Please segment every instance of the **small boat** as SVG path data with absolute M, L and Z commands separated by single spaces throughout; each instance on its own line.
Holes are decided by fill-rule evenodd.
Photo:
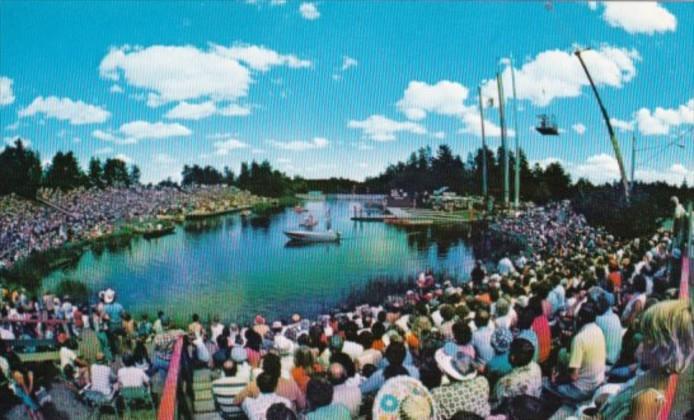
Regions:
M 298 205 L 294 207 L 294 211 L 299 214 L 303 213 L 303 212 L 307 211 L 306 209 L 299 205 Z
M 291 240 L 303 242 L 336 242 L 340 240 L 340 232 L 330 231 L 317 232 L 307 231 L 284 231 L 285 235 L 291 239 Z
M 319 224 L 318 220 L 307 220 L 300 223 L 299 226 L 304 228 L 311 229 Z
M 168 225 L 158 226 L 151 230 L 149 230 L 143 233 L 143 237 L 146 239 L 151 239 L 156 238 L 170 234 L 175 231 L 175 226 L 172 224 Z

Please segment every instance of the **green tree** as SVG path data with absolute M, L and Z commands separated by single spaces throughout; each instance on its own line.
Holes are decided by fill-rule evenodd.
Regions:
M 130 183 L 130 179 L 126 163 L 120 159 L 110 158 L 105 161 L 103 172 L 104 170 L 104 181 L 107 186 L 128 186 Z
M 89 162 L 88 173 L 89 184 L 94 187 L 100 188 L 104 188 L 104 173 L 101 161 L 98 158 L 92 157 Z
M 7 146 L 0 154 L 0 195 L 15 193 L 22 196 L 31 198 L 35 197 L 36 192 L 40 185 L 42 173 L 40 159 L 38 153 L 25 148 L 24 142 L 17 137 L 13 145 Z
M 47 169 L 44 176 L 44 185 L 49 188 L 58 188 L 64 191 L 84 185 L 85 176 L 80 167 L 79 164 L 72 151 L 65 153 L 59 151 L 54 156 L 50 165 Z
M 140 184 L 141 172 L 138 166 L 133 164 L 130 169 L 128 176 L 129 180 L 129 185 L 136 185 Z

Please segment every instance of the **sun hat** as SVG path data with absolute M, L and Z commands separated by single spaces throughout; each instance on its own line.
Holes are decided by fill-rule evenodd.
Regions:
M 431 394 L 420 381 L 407 376 L 401 375 L 392 378 L 385 382 L 377 394 L 374 401 L 372 412 L 372 418 L 380 420 L 412 419 L 423 420 L 437 418 L 434 400 Z
M 243 347 L 239 346 L 234 346 L 232 349 L 231 354 L 231 358 L 234 362 L 239 363 L 245 362 L 247 359 L 247 353 L 245 349 Z
M 458 350 L 457 346 L 453 343 L 448 342 L 443 348 L 437 350 L 434 357 L 439 369 L 452 379 L 459 381 L 473 378 L 476 376 L 476 372 L 473 368 L 473 359 L 468 355 Z
M 277 320 L 272 323 L 271 327 L 273 330 L 277 329 L 281 329 L 283 326 L 281 321 Z
M 492 335 L 491 340 L 491 344 L 494 349 L 499 353 L 504 353 L 509 351 L 511 343 L 513 339 L 513 335 L 508 328 L 497 328 Z
M 116 294 L 114 290 L 110 288 L 109 288 L 104 291 L 104 302 L 108 304 L 112 303 L 113 302 L 115 298 L 115 294 Z

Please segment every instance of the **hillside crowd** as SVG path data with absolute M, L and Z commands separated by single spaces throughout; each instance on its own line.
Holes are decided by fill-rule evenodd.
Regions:
M 3 295 L 2 318 L 66 319 L 66 328 L 4 322 L 1 338 L 45 336 L 47 330 L 59 337 L 62 373 L 89 399 L 107 398 L 120 390 L 143 387 L 167 373 L 176 341 L 183 340 L 182 380 L 190 386 L 195 368 L 211 368 L 216 377 L 211 386 L 218 412 L 225 418 L 273 419 L 347 419 L 361 417 L 379 419 L 508 419 L 549 418 L 559 411 L 577 418 L 624 419 L 689 418 L 693 415 L 691 397 L 694 332 L 691 302 L 679 298 L 679 277 L 671 275 L 682 253 L 666 231 L 624 243 L 587 224 L 582 217 L 573 213 L 567 202 L 528 210 L 514 217 L 496 221 L 506 229 L 527 236 L 533 253 L 503 258 L 493 267 L 478 261 L 468 281 L 458 284 L 424 271 L 408 293 L 390 297 L 379 306 L 363 305 L 309 319 L 296 314 L 287 319 L 267 320 L 259 313 L 251 325 L 225 324 L 216 318 L 206 325 L 194 314 L 188 326 L 176 325 L 161 311 L 155 319 L 135 319 L 119 304 L 112 289 L 100 293 L 98 303 L 91 308 L 76 306 L 57 297 L 33 299 L 20 291 Z M 42 416 L 30 369 L 19 360 L 10 345 L 0 348 L 0 365 L 16 395 L 36 418 Z M 78 353 L 75 341 L 86 328 L 96 331 L 101 346 L 92 360 Z
M 10 267 L 19 260 L 28 256 L 33 252 L 40 252 L 59 247 L 69 241 L 96 238 L 114 231 L 119 224 L 142 219 L 149 219 L 161 214 L 179 214 L 184 211 L 213 206 L 217 199 L 237 193 L 237 190 L 224 186 L 205 186 L 187 187 L 183 189 L 171 187 L 150 187 L 138 185 L 127 188 L 108 187 L 103 189 L 95 188 L 79 188 L 65 192 L 58 190 L 40 190 L 36 196 L 51 205 L 45 205 L 13 195 L 0 197 L 0 268 Z

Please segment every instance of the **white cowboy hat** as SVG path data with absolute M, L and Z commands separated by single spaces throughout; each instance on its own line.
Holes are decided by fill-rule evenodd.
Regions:
M 115 296 L 116 292 L 113 289 L 109 288 L 104 291 L 104 302 L 108 304 L 113 302 L 115 300 Z
M 461 381 L 474 378 L 476 376 L 476 372 L 472 366 L 473 360 L 467 354 L 457 351 L 457 347 L 454 343 L 450 343 L 435 352 L 435 360 L 440 370 L 454 380 Z

